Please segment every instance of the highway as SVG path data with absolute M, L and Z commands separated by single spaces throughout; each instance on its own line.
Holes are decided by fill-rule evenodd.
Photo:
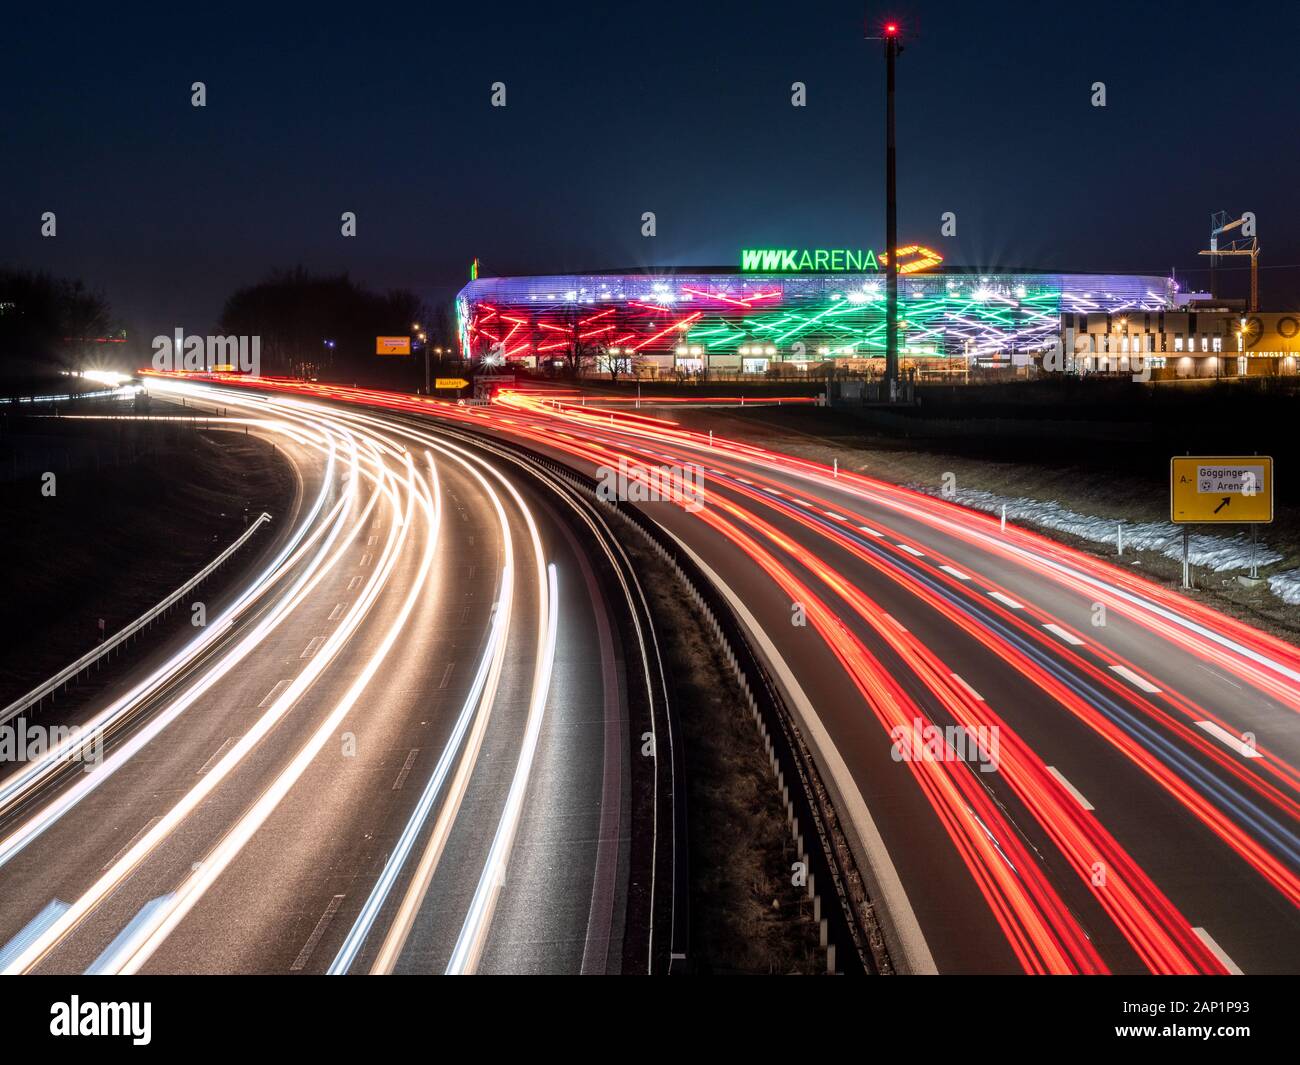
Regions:
M 540 451 L 594 477 L 623 464 L 632 481 L 674 486 L 667 499 L 639 504 L 692 554 L 730 601 L 778 683 L 817 759 L 883 918 L 888 946 L 899 971 L 958 973 L 1263 973 L 1292 971 L 1299 952 L 1300 651 L 1131 572 L 943 500 L 763 449 L 681 429 L 671 419 L 636 410 L 601 410 L 546 393 L 506 392 L 482 408 L 327 386 L 260 381 L 265 386 L 437 418 Z
M 1111 566 L 941 501 L 807 463 L 625 416 L 611 426 L 588 408 L 547 409 L 534 397 L 506 400 L 553 440 L 560 420 L 574 427 L 561 446 L 597 462 L 622 456 L 649 466 L 696 467 L 705 473 L 704 505 L 696 514 L 670 503 L 650 504 L 658 521 L 689 545 L 733 598 L 816 734 L 824 728 L 823 758 L 845 810 L 856 811 L 864 862 L 882 881 L 897 953 L 914 972 L 1289 972 L 1300 951 L 1296 770 L 1300 755 L 1300 655 L 1289 647 Z M 928 725 L 997 731 L 996 770 L 985 749 L 900 761 L 899 750 L 921 751 Z M 807 624 L 794 624 L 793 603 L 802 603 Z
M 633 816 L 628 671 L 651 673 L 645 650 L 628 638 L 629 590 L 608 577 L 598 538 L 585 536 L 575 504 L 534 477 L 426 427 L 300 398 L 222 393 L 209 421 L 212 431 L 253 431 L 273 439 L 299 474 L 300 494 L 244 581 L 190 638 L 165 640 L 80 719 L 104 740 L 104 760 L 89 771 L 67 759 L 73 739 L 0 778 L 0 969 L 7 973 L 607 973 L 646 971 L 668 948 L 647 916 L 660 862 L 630 888 L 632 865 L 662 845 Z M 197 383 L 154 381 L 154 397 L 194 402 L 217 394 Z

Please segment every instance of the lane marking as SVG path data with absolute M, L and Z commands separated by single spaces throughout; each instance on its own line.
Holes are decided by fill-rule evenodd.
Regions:
M 1242 686 L 1233 681 L 1229 678 L 1219 673 L 1215 670 L 1201 663 L 1197 663 L 1206 673 L 1218 680 L 1228 684 L 1238 690 L 1244 690 Z
M 367 546 L 374 546 L 378 540 L 378 536 L 373 535 L 368 538 L 367 542 Z
M 989 592 L 990 597 L 994 598 L 1001 602 L 1006 606 L 1012 609 L 1023 609 L 1023 605 L 1000 592 L 996 591 Z
M 402 767 L 394 782 L 391 790 L 400 790 L 412 767 L 419 752 L 419 748 L 412 748 L 408 754 Z
M 312 638 L 300 656 L 301 660 L 313 657 L 325 640 L 325 636 L 317 636 Z
M 1071 794 L 1085 811 L 1094 811 L 1094 807 L 1065 777 L 1055 766 L 1046 766 L 1049 773 Z
M 362 556 L 359 565 L 363 567 L 369 565 L 372 560 L 373 556 L 371 552 L 365 552 Z
M 915 548 L 905 544 L 896 544 L 895 546 L 904 551 L 916 557 L 925 557 L 923 553 Z
M 449 661 L 447 665 L 441 680 L 438 686 L 440 690 L 446 688 L 450 676 L 455 662 Z
M 361 576 L 358 575 L 351 578 L 347 587 L 348 591 L 354 590 L 359 585 L 362 580 Z
M 337 603 L 326 620 L 334 621 L 339 619 L 345 609 L 345 603 L 339 602 L 341 603 Z
M 1140 689 L 1148 693 L 1160 693 L 1161 689 L 1126 667 L 1115 663 L 1108 668 Z
M 1196 721 L 1195 725 L 1244 757 L 1249 758 L 1257 758 L 1261 757 L 1260 753 L 1241 739 L 1214 722 L 1206 721 Z
M 952 679 L 956 681 L 975 699 L 982 702 L 985 701 L 980 693 L 973 688 L 968 682 L 957 673 L 951 673 Z
M 1066 642 L 1076 646 L 1083 645 L 1085 641 L 1059 626 L 1053 623 L 1047 623 L 1043 627 L 1058 637 Z
M 162 819 L 162 815 L 154 815 L 143 827 L 102 867 L 101 872 L 106 871 L 111 867 Z
M 1228 971 L 1230 975 L 1239 976 L 1244 974 L 1240 968 L 1223 950 L 1206 930 L 1202 927 L 1194 927 L 1193 931 Z
M 306 965 L 310 957 L 330 922 L 339 908 L 344 895 L 338 894 L 333 896 L 303 947 L 290 967 L 290 971 L 301 971 Z
M 949 565 L 941 565 L 940 569 L 946 572 L 957 579 L 964 581 L 970 581 L 971 577 L 963 572 Z
M 823 513 L 827 516 L 835 520 L 843 522 L 847 522 L 849 519 L 842 515 L 828 510 L 823 510 Z
M 211 767 L 236 741 L 236 737 L 228 737 L 220 746 L 200 768 L 196 771 L 196 775 L 204 775 Z
M 861 524 L 858 528 L 860 531 L 872 536 L 881 537 L 885 534 L 877 530 Z
M 258 708 L 263 708 L 267 706 L 280 696 L 286 688 L 290 685 L 291 681 L 286 678 L 277 682 L 264 698 L 258 705 Z

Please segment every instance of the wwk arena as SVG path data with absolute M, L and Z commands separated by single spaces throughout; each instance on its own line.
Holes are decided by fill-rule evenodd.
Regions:
M 870 372 L 883 366 L 886 341 L 886 262 L 883 253 L 856 249 L 744 249 L 738 267 L 633 270 L 566 275 L 475 277 L 457 296 L 459 340 L 464 357 L 491 365 L 515 364 L 541 370 L 564 363 L 591 372 L 626 372 L 643 376 L 759 374 L 793 376 L 835 368 Z M 946 267 L 937 253 L 916 245 L 899 249 L 899 365 L 928 374 L 968 373 L 972 367 L 1028 366 L 1061 339 L 1062 315 L 1118 317 L 1162 312 L 1173 307 L 1174 285 L 1170 279 L 1151 275 L 1035 272 L 988 272 Z

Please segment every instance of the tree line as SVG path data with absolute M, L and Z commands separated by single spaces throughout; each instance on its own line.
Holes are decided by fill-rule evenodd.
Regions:
M 90 290 L 79 280 L 59 278 L 43 272 L 26 271 L 0 267 L 0 375 L 9 378 L 38 377 L 81 366 L 88 356 L 103 345 L 124 339 L 125 333 L 114 321 L 108 301 L 102 294 Z
M 366 383 L 412 390 L 423 382 L 424 345 L 444 352 L 434 360 L 439 370 L 454 364 L 455 329 L 448 306 L 431 307 L 408 288 L 376 292 L 345 275 L 318 275 L 298 266 L 238 289 L 226 299 L 214 331 L 226 336 L 260 336 L 261 373 Z M 8 378 L 38 377 L 95 364 L 94 354 L 112 350 L 127 339 L 104 295 L 90 290 L 79 280 L 59 278 L 46 273 L 0 268 L 0 374 Z M 377 336 L 411 336 L 414 357 L 376 355 Z M 132 347 L 147 353 L 148 338 Z

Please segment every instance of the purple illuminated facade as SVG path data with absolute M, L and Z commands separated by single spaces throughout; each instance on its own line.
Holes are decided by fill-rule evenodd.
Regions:
M 791 274 L 735 273 L 723 270 L 478 278 L 461 290 L 457 302 L 461 348 L 470 358 L 535 365 L 581 352 L 584 357 L 680 372 L 765 372 L 785 367 L 791 370 L 829 361 L 856 366 L 883 357 L 886 337 L 883 278 L 879 273 Z M 1173 306 L 1174 283 L 1159 276 L 1024 272 L 980 273 L 946 269 L 900 277 L 899 351 L 906 360 L 960 360 L 970 363 L 1026 361 L 1060 339 L 1062 314 L 1122 314 L 1163 311 Z

